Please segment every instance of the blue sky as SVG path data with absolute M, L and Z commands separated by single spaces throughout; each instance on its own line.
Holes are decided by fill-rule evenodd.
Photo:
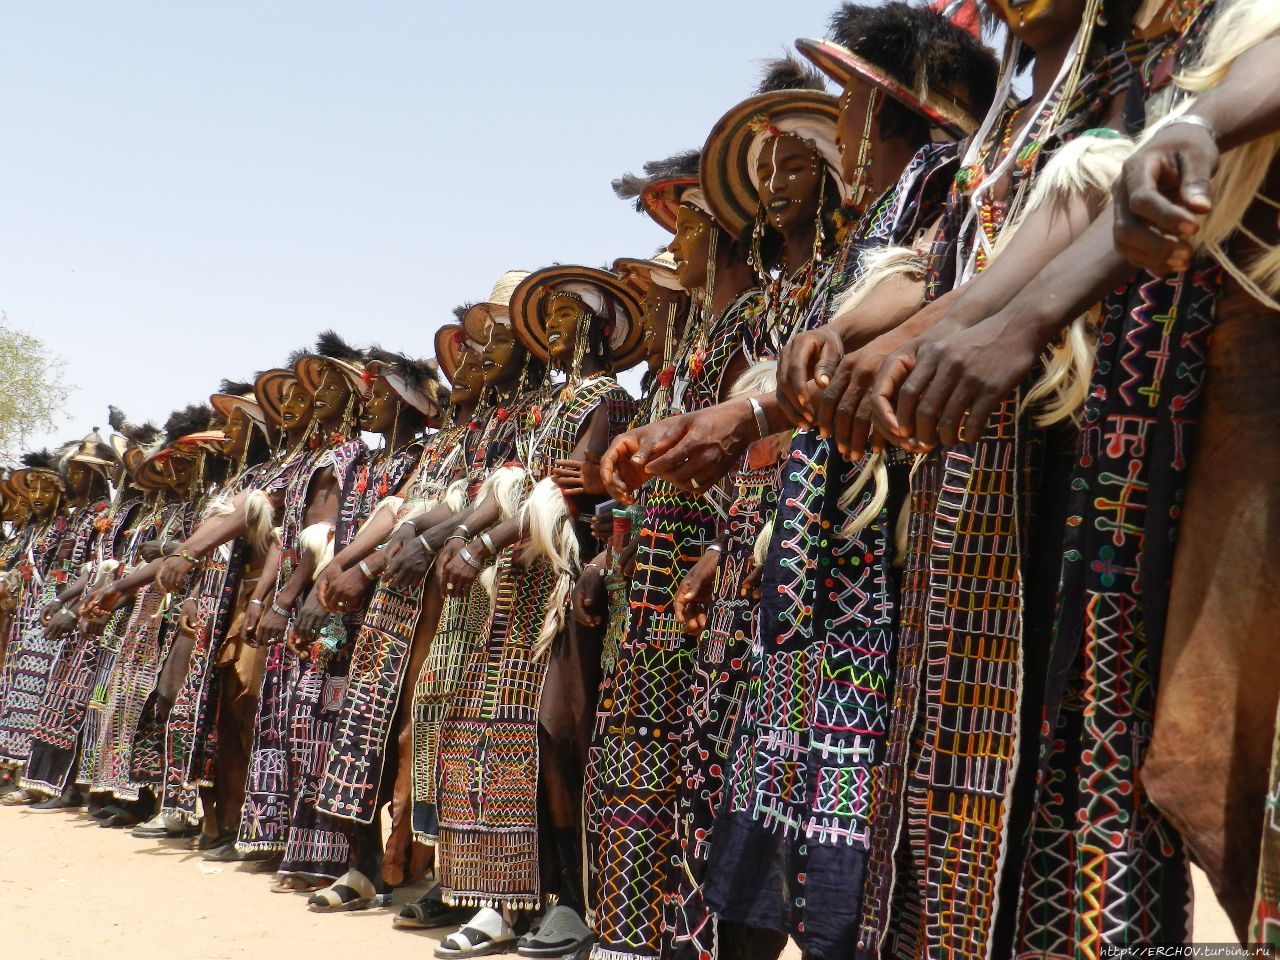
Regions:
M 15 326 L 44 337 L 67 362 L 66 379 L 75 387 L 64 423 L 42 442 L 70 439 L 105 423 L 108 402 L 122 407 L 132 419 L 155 418 L 207 395 L 222 376 L 248 378 L 331 326 L 355 341 L 424 355 L 456 303 L 483 298 L 504 269 L 650 254 L 667 237 L 611 194 L 609 179 L 646 161 L 700 143 L 721 112 L 752 90 L 762 61 L 804 35 L 819 35 L 834 3 L 656 0 L 644 4 L 364 2 L 66 3 L 9 4 L 0 37 L 0 130 L 0 307 Z

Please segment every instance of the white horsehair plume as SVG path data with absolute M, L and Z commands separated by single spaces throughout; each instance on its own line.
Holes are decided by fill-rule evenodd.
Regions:
M 874 451 L 866 456 L 855 480 L 840 496 L 838 504 L 841 509 L 847 509 L 859 500 L 869 483 L 873 483 L 873 494 L 857 513 L 844 524 L 839 532 L 842 537 L 849 538 L 865 528 L 880 515 L 887 500 L 889 489 L 888 471 L 883 451 Z
M 852 284 L 836 297 L 833 306 L 833 321 L 855 309 L 880 284 L 894 277 L 905 277 L 915 281 L 923 281 L 925 274 L 927 255 L 910 247 L 888 246 L 867 252 L 863 257 L 861 274 Z
M 203 521 L 228 516 L 235 512 L 235 508 L 232 498 L 224 494 L 217 494 L 210 498 L 208 502 L 202 510 L 200 519 Z
M 477 497 L 477 503 L 489 496 L 493 496 L 499 508 L 501 520 L 513 518 L 519 512 L 521 503 L 524 497 L 529 476 L 528 472 L 524 467 L 512 465 L 502 467 L 493 472 L 484 482 Z
M 446 489 L 442 499 L 444 506 L 454 513 L 461 512 L 467 505 L 468 480 L 465 476 L 452 481 Z
M 1042 209 L 1060 213 L 1083 203 L 1091 221 L 1111 200 L 1111 188 L 1125 161 L 1135 148 L 1134 142 L 1126 137 L 1085 136 L 1076 137 L 1056 150 L 1038 177 L 1023 212 L 1004 234 L 993 250 L 992 258 L 1000 256 L 1029 217 Z M 1074 320 L 1059 338 L 1048 347 L 1042 371 L 1022 401 L 1022 410 L 1039 405 L 1035 421 L 1041 427 L 1078 418 L 1087 398 L 1095 358 L 1098 309 L 1096 305 Z
M 768 553 L 775 527 L 775 516 L 770 516 L 761 527 L 753 545 L 753 559 L 755 564 L 760 567 L 764 566 Z
M 304 528 L 299 537 L 298 546 L 300 554 L 311 557 L 313 562 L 312 580 L 318 577 L 332 560 L 334 553 L 334 525 L 327 521 L 321 521 Z
M 272 542 L 279 537 L 278 529 L 274 525 L 275 508 L 269 496 L 263 490 L 253 490 L 247 496 L 244 506 L 248 540 L 256 554 L 265 554 Z
M 728 398 L 734 398 L 756 394 L 773 392 L 777 387 L 777 360 L 761 360 L 751 365 L 732 384 L 727 394 Z
M 563 627 L 565 606 L 580 562 L 578 541 L 566 497 L 552 478 L 544 478 L 534 486 L 521 511 L 521 527 L 526 533 L 527 540 L 522 550 L 523 563 L 528 564 L 540 558 L 551 565 L 557 579 L 547 599 L 543 624 L 532 654 L 538 660 L 550 650 L 555 637 Z

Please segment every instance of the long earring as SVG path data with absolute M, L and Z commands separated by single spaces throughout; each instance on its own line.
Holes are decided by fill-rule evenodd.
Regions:
M 765 228 L 765 213 L 763 207 L 758 207 L 753 227 L 749 263 L 763 284 L 767 279 L 762 254 L 762 244 Z
M 706 272 L 706 279 L 703 290 L 702 317 L 708 317 L 712 316 L 714 297 L 717 261 L 719 229 L 716 225 L 709 226 L 711 232 L 708 241 L 708 248 Z
M 573 383 L 581 380 L 581 366 L 589 345 L 590 333 L 590 315 L 583 309 L 579 313 L 576 324 L 574 349 L 570 369 L 568 373 L 568 382 Z
M 812 260 L 814 264 L 821 264 L 823 260 L 823 249 L 825 242 L 824 219 L 825 194 L 827 183 L 827 170 L 826 163 L 821 164 L 820 185 L 816 218 L 814 246 Z

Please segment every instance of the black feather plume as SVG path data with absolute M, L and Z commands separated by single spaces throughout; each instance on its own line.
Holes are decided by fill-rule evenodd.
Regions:
M 761 94 L 779 91 L 796 90 L 810 90 L 823 91 L 826 87 L 823 75 L 815 68 L 806 65 L 789 53 L 782 57 L 764 61 L 764 67 L 756 93 Z
M 142 446 L 151 445 L 161 435 L 161 431 L 155 424 L 148 422 L 138 425 L 128 422 L 126 414 L 118 407 L 109 404 L 108 424 L 113 430 L 135 444 Z
M 351 345 L 335 331 L 331 329 L 321 332 L 317 338 L 315 352 L 320 356 L 350 362 L 357 362 L 363 359 L 363 353 Z
M 995 57 L 987 47 L 966 31 L 937 12 L 897 0 L 873 8 L 846 2 L 833 15 L 829 24 L 831 38 L 874 65 L 908 88 L 941 88 L 964 91 L 971 112 L 979 117 L 985 114 L 994 96 L 998 69 Z
M 453 307 L 453 312 L 456 322 L 462 323 L 465 317 L 475 303 L 467 302 Z
M 24 466 L 30 469 L 56 470 L 57 456 L 46 448 L 40 450 L 31 451 L 22 455 L 21 461 Z
M 208 429 L 213 412 L 211 407 L 206 404 L 191 404 L 184 408 L 171 413 L 165 424 L 164 431 L 166 444 L 172 444 L 182 437 Z
M 119 408 L 113 405 L 109 405 L 108 410 L 108 423 L 110 427 L 120 433 L 127 423 L 127 418 L 123 411 Z
M 434 367 L 425 360 L 412 358 L 404 354 L 386 350 L 376 344 L 367 351 L 367 358 L 372 361 L 378 361 L 406 380 L 408 384 L 430 395 L 432 394 L 433 385 L 439 382 L 438 375 Z
M 222 379 L 219 385 L 218 392 L 224 394 L 235 396 L 242 396 L 253 393 L 253 384 L 246 382 L 227 379 Z
M 635 200 L 635 209 L 639 212 L 643 212 L 643 205 L 639 198 L 645 187 L 656 180 L 679 177 L 698 178 L 701 149 L 694 149 L 680 152 L 669 157 L 648 162 L 643 165 L 644 176 L 628 172 L 621 177 L 611 181 L 611 186 L 617 198 Z

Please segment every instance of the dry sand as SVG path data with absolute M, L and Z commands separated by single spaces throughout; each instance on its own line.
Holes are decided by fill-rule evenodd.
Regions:
M 145 841 L 132 838 L 127 831 L 104 829 L 82 813 L 30 812 L 23 808 L 0 807 L 0 954 L 5 957 L 91 957 L 109 960 L 222 960 L 226 958 L 262 958 L 266 960 L 382 960 L 386 958 L 431 958 L 435 942 L 450 931 L 409 932 L 393 930 L 390 920 L 399 904 L 420 894 L 421 889 L 396 891 L 396 908 L 335 915 L 314 915 L 307 910 L 304 895 L 270 893 L 271 874 L 253 865 L 209 865 L 179 841 Z M 1197 873 L 1197 942 L 1233 942 L 1230 928 L 1201 877 Z M 793 948 L 783 958 L 798 958 Z

